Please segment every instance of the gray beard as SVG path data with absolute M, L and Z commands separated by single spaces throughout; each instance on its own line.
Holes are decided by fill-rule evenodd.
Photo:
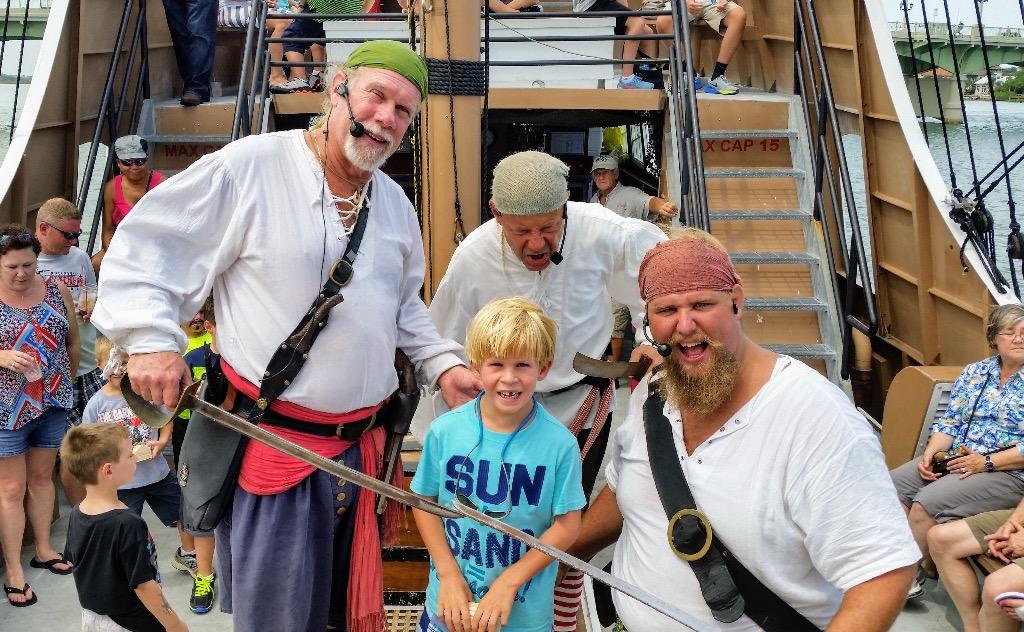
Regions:
M 712 353 L 711 365 L 707 371 L 700 375 L 692 375 L 686 372 L 679 363 L 670 357 L 665 360 L 663 375 L 657 383 L 663 398 L 681 411 L 690 411 L 703 416 L 713 413 L 728 401 L 734 389 L 740 367 L 736 357 L 718 344 L 709 342 L 709 349 Z
M 364 150 L 356 145 L 356 139 L 350 136 L 346 140 L 343 146 L 343 150 L 346 157 L 355 167 L 363 171 L 372 172 L 380 168 L 397 148 L 393 141 L 385 148 L 378 152 Z

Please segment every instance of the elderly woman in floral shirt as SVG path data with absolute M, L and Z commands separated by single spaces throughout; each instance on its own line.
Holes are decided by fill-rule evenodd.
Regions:
M 926 575 L 934 576 L 934 565 L 928 554 L 926 534 L 935 524 L 988 511 L 1013 507 L 1024 495 L 1024 372 L 1024 306 L 1015 304 L 997 307 L 990 315 L 986 330 L 988 344 L 997 351 L 996 355 L 967 366 L 953 385 L 949 404 L 944 417 L 936 422 L 922 456 L 892 470 L 891 475 L 924 558 L 922 569 Z M 933 456 L 940 451 L 954 452 L 962 447 L 966 454 L 948 462 L 948 474 L 942 475 L 933 470 Z

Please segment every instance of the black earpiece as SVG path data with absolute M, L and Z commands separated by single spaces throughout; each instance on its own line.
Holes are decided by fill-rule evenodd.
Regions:
M 654 346 L 661 357 L 667 357 L 671 355 L 672 347 L 668 344 L 658 343 L 652 338 L 650 334 L 648 317 L 645 315 L 643 323 L 643 331 L 645 339 Z
M 365 134 L 365 127 L 359 122 L 354 117 L 348 95 L 347 82 L 339 84 L 336 91 L 339 96 L 344 99 L 348 108 L 350 121 L 351 122 L 350 131 L 351 136 L 358 138 Z
M 738 307 L 735 301 L 733 301 L 732 304 L 732 310 L 734 314 L 738 314 Z
M 555 265 L 559 265 L 564 259 L 563 255 L 561 254 L 564 247 L 568 224 L 567 215 L 567 205 L 563 207 L 563 231 L 558 250 L 550 255 L 550 261 Z

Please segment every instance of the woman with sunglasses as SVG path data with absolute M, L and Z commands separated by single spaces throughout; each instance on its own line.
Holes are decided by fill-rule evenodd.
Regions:
M 68 412 L 73 402 L 73 385 L 79 358 L 79 343 L 77 323 L 70 291 L 55 277 L 44 279 L 37 271 L 37 257 L 41 250 L 40 242 L 23 226 L 9 225 L 0 229 L 0 536 L 5 566 L 4 593 L 13 607 L 27 607 L 38 599 L 26 580 L 20 556 L 27 515 L 35 540 L 35 553 L 29 565 L 60 575 L 71 574 L 72 568 L 49 543 L 55 491 L 52 478 L 56 454 L 66 430 Z
M 147 191 L 161 183 L 167 176 L 150 168 L 148 162 L 148 143 L 142 138 L 136 135 L 119 137 L 114 144 L 116 160 L 120 173 L 105 185 L 102 233 L 102 250 L 94 256 L 93 262 L 98 274 L 103 255 L 117 227 Z

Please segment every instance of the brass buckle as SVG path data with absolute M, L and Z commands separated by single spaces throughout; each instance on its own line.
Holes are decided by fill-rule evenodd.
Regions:
M 368 420 L 368 422 L 360 433 L 353 441 L 358 441 L 364 435 L 374 427 L 377 412 L 374 412 Z M 338 424 L 336 431 L 336 437 L 342 438 L 343 427 L 344 429 L 349 424 Z
M 702 559 L 710 549 L 713 539 L 712 527 L 706 515 L 696 508 L 687 508 L 679 510 L 669 521 L 668 526 L 668 538 L 669 546 L 678 557 L 688 562 L 693 562 Z M 705 541 L 696 553 L 687 553 L 679 550 L 676 546 L 673 536 L 676 523 L 685 516 L 692 516 L 698 519 L 704 529 L 705 537 Z
M 329 274 L 330 280 L 339 287 L 345 287 L 350 281 L 353 274 L 353 267 L 346 259 L 340 258 L 333 264 Z

